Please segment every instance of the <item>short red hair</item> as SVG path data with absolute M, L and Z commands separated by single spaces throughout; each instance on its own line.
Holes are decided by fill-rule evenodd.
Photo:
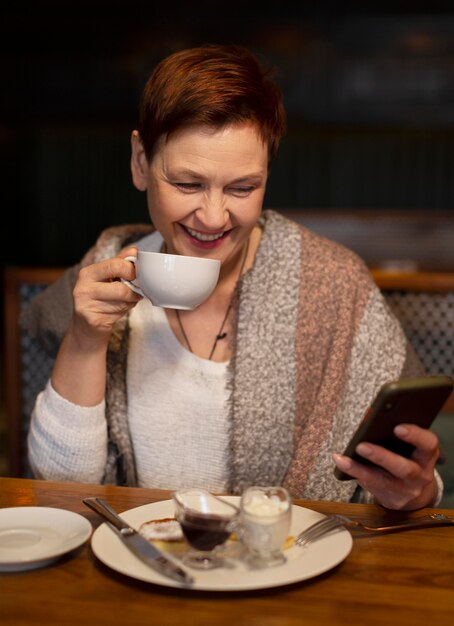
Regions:
M 236 123 L 251 122 L 256 125 L 258 131 L 268 149 L 269 163 L 273 160 L 286 127 L 286 118 L 280 87 L 270 78 L 271 70 L 262 68 L 257 58 L 244 47 L 235 45 L 217 45 L 213 44 L 179 51 L 162 60 L 148 78 L 140 101 L 139 118 L 139 132 L 148 161 L 152 160 L 157 140 L 162 136 L 167 136 L 178 129 L 191 125 L 205 125 L 216 128 Z

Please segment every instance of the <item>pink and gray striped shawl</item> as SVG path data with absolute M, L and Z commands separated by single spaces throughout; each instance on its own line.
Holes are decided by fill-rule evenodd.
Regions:
M 398 322 L 390 311 L 364 263 L 352 252 L 340 245 L 317 235 L 274 211 L 268 210 L 261 215 L 263 234 L 253 267 L 243 277 L 237 286 L 234 352 L 228 371 L 230 426 L 230 492 L 240 494 L 248 485 L 285 485 L 296 498 L 345 501 L 352 498 L 357 486 L 355 481 L 338 481 L 333 474 L 332 452 L 342 451 L 380 386 L 387 381 L 421 373 L 421 367 Z M 119 321 L 111 339 L 108 354 L 108 377 L 106 393 L 106 410 L 110 441 L 105 483 L 136 485 L 134 454 L 129 433 L 127 414 L 126 371 L 128 344 L 128 317 Z M 71 316 L 72 306 L 71 291 L 80 266 L 75 266 L 66 272 L 63 278 L 35 300 L 23 316 L 23 323 L 32 335 L 39 336 L 54 354 Z M 121 248 L 149 233 L 152 227 L 144 225 L 126 225 L 106 230 L 83 259 L 82 265 L 114 256 Z

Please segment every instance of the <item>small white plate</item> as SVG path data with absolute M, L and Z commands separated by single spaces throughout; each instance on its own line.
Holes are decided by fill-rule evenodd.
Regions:
M 352 549 L 352 537 L 348 530 L 341 529 L 304 548 L 294 546 L 284 551 L 287 559 L 285 564 L 268 568 L 250 570 L 243 561 L 234 560 L 231 567 L 204 571 L 191 569 L 196 582 L 188 589 L 212 591 L 237 591 L 276 587 L 297 582 L 316 576 L 329 570 L 344 560 Z M 136 579 L 170 587 L 180 587 L 185 586 L 162 575 L 145 564 L 128 549 L 110 527 L 105 523 L 99 526 L 93 534 L 91 544 L 94 554 L 106 565 L 116 571 Z M 166 500 L 128 510 L 120 515 L 137 530 L 143 522 L 174 516 L 174 503 L 170 500 Z M 295 536 L 306 527 L 325 516 L 310 509 L 293 505 L 290 534 Z M 239 496 L 225 496 L 227 500 L 239 505 Z
M 59 557 L 83 544 L 90 536 L 92 532 L 92 527 L 89 521 L 79 514 L 59 508 L 39 507 L 12 507 L 0 510 L 0 572 L 18 571 L 46 566 Z

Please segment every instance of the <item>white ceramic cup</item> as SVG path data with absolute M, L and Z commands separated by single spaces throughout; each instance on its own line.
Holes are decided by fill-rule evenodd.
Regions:
M 134 263 L 136 268 L 136 277 L 135 281 L 121 280 L 135 292 L 149 299 L 154 306 L 185 310 L 192 310 L 209 297 L 217 283 L 221 265 L 219 260 L 138 250 L 137 257 L 129 256 L 125 259 Z
M 247 559 L 254 567 L 268 567 L 285 563 L 286 559 L 282 551 L 288 536 L 291 523 L 291 498 L 289 492 L 284 487 L 264 487 L 254 486 L 245 490 L 240 501 L 240 517 L 242 538 L 247 552 Z

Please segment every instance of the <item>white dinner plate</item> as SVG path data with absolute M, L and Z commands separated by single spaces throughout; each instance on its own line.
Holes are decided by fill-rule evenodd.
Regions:
M 250 569 L 243 561 L 235 560 L 232 567 L 212 569 L 208 571 L 190 570 L 196 580 L 190 589 L 212 591 L 237 591 L 276 587 L 301 581 L 321 574 L 336 566 L 348 556 L 352 547 L 352 537 L 347 529 L 340 530 L 304 548 L 293 546 L 285 550 L 286 563 L 265 569 Z M 146 565 L 128 549 L 114 531 L 105 522 L 93 533 L 91 544 L 94 553 L 99 560 L 117 572 L 139 580 L 171 587 L 183 587 L 184 585 L 164 576 Z M 136 529 L 143 523 L 153 519 L 174 517 L 174 504 L 171 499 L 127 510 L 120 516 Z M 324 516 L 309 509 L 293 505 L 290 534 L 295 536 L 303 529 Z M 228 496 L 226 500 L 239 504 L 239 497 Z
M 92 532 L 92 527 L 89 521 L 79 514 L 59 508 L 43 507 L 29 507 L 25 506 L 0 509 L 0 571 L 17 571 L 46 566 L 62 555 L 82 545 L 90 536 Z

